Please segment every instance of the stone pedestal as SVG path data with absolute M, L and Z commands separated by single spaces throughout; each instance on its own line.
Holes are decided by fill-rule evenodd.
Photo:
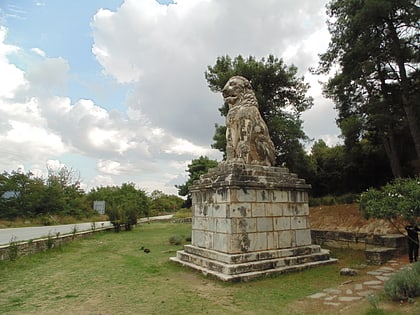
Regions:
M 312 245 L 310 228 L 308 198 L 307 190 L 311 187 L 285 168 L 229 163 L 224 163 L 204 174 L 191 188 L 193 217 L 192 228 L 192 243 L 176 254 L 171 260 L 226 281 L 244 281 L 270 274 L 278 274 L 335 262 L 336 260 L 330 258 L 328 251 L 321 249 L 319 245 Z

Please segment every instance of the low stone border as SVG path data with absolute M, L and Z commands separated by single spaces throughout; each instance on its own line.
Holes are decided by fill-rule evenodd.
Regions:
M 92 230 L 84 231 L 68 234 L 51 234 L 49 237 L 25 241 L 12 242 L 8 244 L 0 246 L 0 260 L 7 260 L 11 258 L 10 255 L 13 255 L 17 257 L 27 255 L 44 251 L 48 249 L 53 248 L 72 241 L 75 239 L 82 238 L 89 236 L 95 233 L 113 229 L 113 225 L 108 227 L 98 228 Z M 12 247 L 17 246 L 14 248 Z
M 367 262 L 374 265 L 381 265 L 393 258 L 397 257 L 407 252 L 407 245 L 406 236 L 398 234 L 381 235 L 365 233 L 336 231 L 318 230 L 311 230 L 312 243 L 320 245 L 324 245 L 335 248 L 344 248 L 364 250 Z

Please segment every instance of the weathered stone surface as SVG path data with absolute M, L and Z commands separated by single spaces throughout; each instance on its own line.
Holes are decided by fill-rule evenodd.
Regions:
M 171 260 L 227 281 L 243 281 L 264 275 L 296 271 L 324 264 L 335 263 L 336 259 L 331 259 L 328 251 L 322 250 L 319 245 L 312 245 L 309 218 L 308 193 L 309 185 L 285 168 L 271 167 L 275 159 L 273 144 L 269 136 L 267 127 L 259 114 L 257 101 L 248 81 L 241 77 L 232 77 L 222 91 L 229 109 L 227 117 L 226 149 L 227 160 L 203 175 L 190 186 L 193 206 L 192 235 L 191 245 L 185 246 L 183 251 L 179 251 Z
M 226 120 L 226 157 L 227 162 L 235 162 L 270 166 L 274 164 L 275 160 L 275 149 L 269 135 L 267 126 L 259 112 L 258 103 L 250 83 L 246 78 L 239 76 L 233 76 L 226 84 L 222 91 L 225 101 L 229 109 Z

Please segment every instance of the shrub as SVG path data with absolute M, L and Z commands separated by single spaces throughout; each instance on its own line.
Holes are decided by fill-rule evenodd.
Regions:
M 132 230 L 133 225 L 137 225 L 137 212 L 135 209 L 131 209 L 127 210 L 119 208 L 115 208 L 113 209 L 108 209 L 107 213 L 109 220 L 114 227 L 115 232 L 120 232 L 122 226 L 124 226 L 125 230 L 127 231 Z
M 8 257 L 10 261 L 14 261 L 17 259 L 18 255 L 18 250 L 17 241 L 15 236 L 12 236 L 12 237 L 9 243 L 8 252 Z
M 177 211 L 174 215 L 174 218 L 179 219 L 188 218 L 192 217 L 192 212 L 191 208 L 181 208 L 181 209 Z
M 169 239 L 169 243 L 172 245 L 180 245 L 182 242 L 183 238 L 181 236 L 177 235 L 172 235 Z
M 46 248 L 49 250 L 53 248 L 55 243 L 55 241 L 52 235 L 50 234 L 52 233 L 49 233 L 45 244 L 46 244 Z
M 416 263 L 407 268 L 402 270 L 394 275 L 385 283 L 384 287 L 385 293 L 390 299 L 395 300 L 404 300 L 418 296 L 420 296 L 420 262 L 416 262 Z

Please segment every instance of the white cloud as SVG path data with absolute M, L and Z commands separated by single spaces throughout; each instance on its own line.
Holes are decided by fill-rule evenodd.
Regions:
M 208 65 L 212 65 L 218 56 L 225 55 L 235 56 L 240 53 L 245 56 L 253 55 L 259 58 L 271 54 L 285 58 L 287 64 L 296 64 L 302 74 L 307 74 L 308 67 L 317 65 L 317 55 L 328 45 L 328 32 L 325 26 L 324 0 L 304 1 L 245 1 L 241 0 L 221 1 L 179 1 L 175 4 L 164 6 L 160 5 L 154 0 L 139 1 L 127 0 L 114 12 L 100 9 L 93 19 L 94 41 L 92 51 L 108 75 L 112 76 L 119 82 L 134 83 L 134 91 L 127 102 L 133 110 L 138 109 L 141 113 L 149 118 L 152 124 L 158 125 L 172 135 L 195 144 L 209 146 L 214 132 L 214 123 L 222 123 L 223 119 L 217 110 L 222 104 L 222 96 L 211 93 L 203 75 Z
M 38 48 L 32 48 L 31 51 L 38 55 L 42 57 L 46 57 L 46 54 L 42 49 Z
M 309 66 L 316 66 L 317 56 L 327 44 L 324 8 L 325 0 L 287 0 L 283 1 L 265 0 L 178 0 L 177 4 L 161 5 L 155 0 L 125 0 L 117 10 L 100 9 L 92 19 L 93 41 L 92 53 L 101 66 L 104 74 L 113 78 L 120 84 L 131 87 L 124 104 L 125 110 L 108 110 L 88 98 L 76 100 L 68 94 L 71 63 L 62 57 L 48 58 L 49 52 L 36 47 L 30 50 L 43 58 L 30 58 L 24 70 L 18 68 L 9 58 L 13 54 L 25 55 L 21 48 L 4 43 L 8 29 L 0 27 L 0 134 L 1 148 L 0 167 L 12 169 L 21 164 L 31 164 L 41 169 L 49 159 L 59 161 L 63 153 L 77 155 L 81 161 L 87 157 L 97 169 L 86 181 L 89 186 L 118 184 L 132 181 L 149 190 L 157 189 L 175 192 L 172 184 L 185 182 L 185 170 L 191 159 L 203 155 L 220 160 L 222 154 L 210 148 L 214 131 L 214 124 L 224 122 L 217 109 L 223 104 L 222 96 L 210 91 L 203 75 L 208 65 L 213 65 L 219 55 L 252 55 L 260 58 L 271 54 L 284 58 L 287 65 L 294 63 L 305 76 Z M 315 99 L 315 106 L 303 116 L 306 130 L 311 137 L 333 139 L 336 134 L 332 104 L 324 99 L 314 77 L 307 77 L 314 86 L 310 93 Z M 82 50 L 88 47 L 75 47 Z

